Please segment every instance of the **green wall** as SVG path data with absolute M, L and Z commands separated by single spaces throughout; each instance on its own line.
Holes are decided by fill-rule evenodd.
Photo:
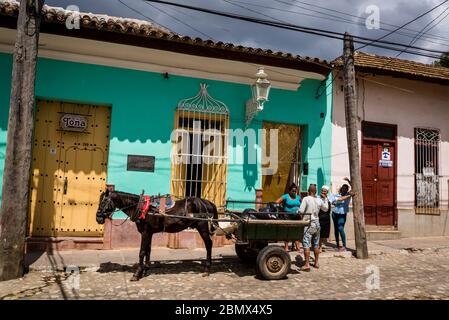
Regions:
M 230 110 L 231 119 L 230 124 L 231 129 L 244 128 L 245 110 L 245 101 L 250 98 L 250 88 L 246 85 L 170 75 L 166 80 L 161 74 L 95 65 L 68 62 L 39 58 L 37 70 L 36 96 L 49 99 L 73 101 L 84 103 L 105 104 L 112 106 L 111 138 L 108 169 L 108 183 L 115 184 L 117 190 L 139 194 L 143 188 L 147 194 L 169 193 L 171 169 L 170 153 L 171 149 L 170 136 L 173 127 L 175 107 L 181 99 L 192 97 L 198 93 L 200 83 L 208 83 L 210 95 L 216 99 L 224 102 Z M 303 179 L 302 190 L 306 189 L 308 183 L 330 183 L 331 123 L 331 95 L 324 95 L 319 99 L 315 99 L 316 91 L 320 85 L 319 81 L 305 80 L 297 92 L 275 89 L 271 91 L 269 102 L 265 104 L 265 109 L 255 118 L 251 128 L 261 128 L 263 120 L 304 125 L 305 132 L 303 144 L 303 161 L 309 162 L 309 175 Z M 254 189 L 261 186 L 260 164 L 246 165 L 231 164 L 228 168 L 228 182 L 227 197 L 231 199 L 248 200 L 253 201 L 255 196 Z M 1 182 L 6 144 L 7 114 L 9 103 L 12 56 L 0 53 L 0 168 Z M 155 172 L 151 173 L 126 171 L 127 154 L 152 155 L 156 157 Z M 320 118 L 320 112 L 325 113 L 325 118 Z M 332 93 L 331 84 L 326 91 Z M 242 146 L 243 150 L 249 146 Z

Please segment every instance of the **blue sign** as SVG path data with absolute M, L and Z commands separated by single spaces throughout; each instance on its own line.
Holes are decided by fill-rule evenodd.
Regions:
M 384 148 L 383 152 L 382 153 L 382 160 L 387 160 L 387 161 L 391 160 L 391 154 L 389 150 L 387 149 L 389 148 Z

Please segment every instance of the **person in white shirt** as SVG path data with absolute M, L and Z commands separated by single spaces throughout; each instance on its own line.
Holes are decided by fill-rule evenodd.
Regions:
M 299 209 L 299 213 L 304 215 L 304 221 L 310 221 L 310 225 L 306 226 L 304 229 L 303 243 L 305 263 L 301 271 L 310 271 L 310 252 L 312 246 L 313 248 L 315 259 L 314 267 L 319 269 L 318 257 L 319 259 L 319 247 L 320 233 L 319 214 L 320 210 L 326 211 L 329 209 L 326 197 L 322 192 L 319 198 L 317 195 L 317 188 L 315 184 L 310 184 L 308 191 L 308 196 L 304 198 Z

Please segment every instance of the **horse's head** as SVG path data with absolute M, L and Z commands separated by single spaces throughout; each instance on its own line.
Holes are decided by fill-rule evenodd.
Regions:
M 106 192 L 103 192 L 100 197 L 99 206 L 96 215 L 96 220 L 98 224 L 103 224 L 105 223 L 105 219 L 110 218 L 112 214 L 116 208 L 114 203 L 111 197 L 109 190 L 106 190 Z

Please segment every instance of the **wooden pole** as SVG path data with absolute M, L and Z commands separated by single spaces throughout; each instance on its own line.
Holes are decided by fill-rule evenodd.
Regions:
M 354 60 L 354 47 L 353 38 L 347 33 L 345 33 L 344 42 L 344 52 L 343 56 L 344 66 L 344 86 L 345 104 L 346 126 L 350 171 L 352 191 L 356 194 L 353 197 L 353 207 L 354 225 L 356 249 L 356 257 L 364 259 L 368 258 L 368 251 L 365 227 L 361 173 L 361 169 L 359 151 L 358 132 L 359 122 L 357 114 L 356 93 L 356 86 Z
M 17 26 L 17 34 L 13 59 L 12 80 L 6 152 L 2 194 L 2 201 L 0 221 L 0 281 L 7 280 L 23 276 L 24 268 L 24 256 L 25 242 L 29 204 L 29 196 L 31 172 L 32 142 L 34 123 L 35 81 L 35 73 L 37 58 L 39 31 L 42 7 L 45 0 L 21 0 Z

